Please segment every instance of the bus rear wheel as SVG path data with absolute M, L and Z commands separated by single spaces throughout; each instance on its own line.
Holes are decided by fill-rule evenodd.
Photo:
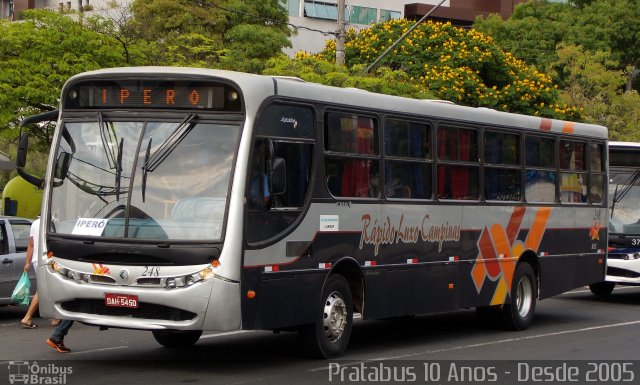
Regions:
M 157 342 L 163 346 L 169 348 L 185 348 L 193 346 L 199 339 L 202 334 L 202 331 L 174 331 L 161 330 L 159 331 L 152 331 L 152 333 Z
M 322 292 L 323 301 L 319 307 L 314 324 L 303 327 L 299 332 L 305 349 L 312 356 L 320 358 L 330 358 L 340 356 L 346 349 L 349 340 L 353 322 L 353 307 L 351 289 L 343 275 L 336 274 L 329 277 Z
M 610 282 L 604 281 L 602 282 L 596 283 L 589 285 L 589 287 L 592 293 L 599 296 L 604 296 L 606 297 L 611 295 L 613 290 L 615 286 L 615 282 Z
M 537 295 L 537 279 L 532 267 L 529 263 L 519 263 L 514 273 L 511 290 L 511 302 L 504 305 L 502 310 L 503 324 L 508 330 L 524 330 L 529 326 L 533 318 L 535 310 Z

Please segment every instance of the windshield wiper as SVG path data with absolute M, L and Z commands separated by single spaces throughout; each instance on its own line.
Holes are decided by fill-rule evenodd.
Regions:
M 190 132 L 194 126 L 193 120 L 197 118 L 197 114 L 189 114 L 176 128 L 160 145 L 158 149 L 150 156 L 151 139 L 150 139 L 147 150 L 145 161 L 142 167 L 143 173 L 142 190 L 143 202 L 145 194 L 147 173 L 152 172 L 166 160 L 166 159 Z
M 120 191 L 121 183 L 121 178 L 123 169 L 122 168 L 123 146 L 124 138 L 121 138 L 118 148 L 115 176 L 116 199 L 118 202 L 119 200 Z
M 619 190 L 617 189 L 620 184 L 616 184 L 616 189 L 612 200 L 611 213 L 611 218 L 613 218 L 615 204 L 623 199 L 635 185 L 640 178 L 640 169 L 635 170 L 623 183 L 623 187 Z
M 143 170 L 142 191 L 142 201 L 145 202 L 145 193 L 146 187 L 147 173 L 143 165 Z M 149 140 L 145 155 L 145 160 L 144 164 L 146 165 L 148 162 L 152 142 L 152 138 L 149 138 Z
M 112 146 L 110 145 L 117 140 L 115 133 L 110 132 L 108 125 L 103 122 L 102 113 L 98 113 L 98 121 L 101 141 L 103 149 L 104 150 L 108 160 L 109 166 L 112 169 L 117 167 L 116 160 L 116 155 Z

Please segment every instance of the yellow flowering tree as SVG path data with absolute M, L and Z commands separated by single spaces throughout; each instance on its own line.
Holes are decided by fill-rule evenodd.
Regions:
M 536 70 L 497 46 L 492 38 L 473 29 L 467 30 L 453 26 L 449 23 L 427 21 L 416 28 L 381 62 L 381 66 L 405 73 L 423 92 L 458 104 L 570 120 L 580 120 L 580 110 L 559 103 L 559 92 L 549 76 Z M 348 30 L 345 46 L 347 68 L 359 68 L 372 62 L 414 24 L 413 20 L 396 19 L 383 23 L 379 23 L 361 31 Z M 335 57 L 335 41 L 328 41 L 323 51 L 313 56 L 324 61 L 333 61 Z

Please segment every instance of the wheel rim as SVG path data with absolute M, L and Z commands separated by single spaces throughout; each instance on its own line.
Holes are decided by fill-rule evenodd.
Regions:
M 347 322 L 347 307 L 341 295 L 337 292 L 333 292 L 328 297 L 325 302 L 323 314 L 323 325 L 325 334 L 329 341 L 333 342 L 339 339 L 342 335 L 345 329 Z
M 532 284 L 529 278 L 525 276 L 520 279 L 518 283 L 516 303 L 518 314 L 523 318 L 527 316 L 531 310 L 533 295 L 533 291 Z

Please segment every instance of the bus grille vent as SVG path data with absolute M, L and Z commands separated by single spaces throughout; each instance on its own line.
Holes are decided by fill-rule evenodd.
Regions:
M 622 277 L 629 278 L 639 278 L 640 274 L 639 274 L 635 272 L 623 269 L 612 267 L 607 267 L 607 275 Z
M 90 299 L 77 299 L 71 301 L 63 302 L 62 307 L 64 310 L 77 313 L 81 313 L 120 317 L 129 317 L 143 319 L 148 319 L 174 321 L 185 321 L 194 319 L 196 314 L 188 311 L 162 305 L 146 303 L 139 303 L 138 308 L 111 307 L 104 304 L 104 300 Z

